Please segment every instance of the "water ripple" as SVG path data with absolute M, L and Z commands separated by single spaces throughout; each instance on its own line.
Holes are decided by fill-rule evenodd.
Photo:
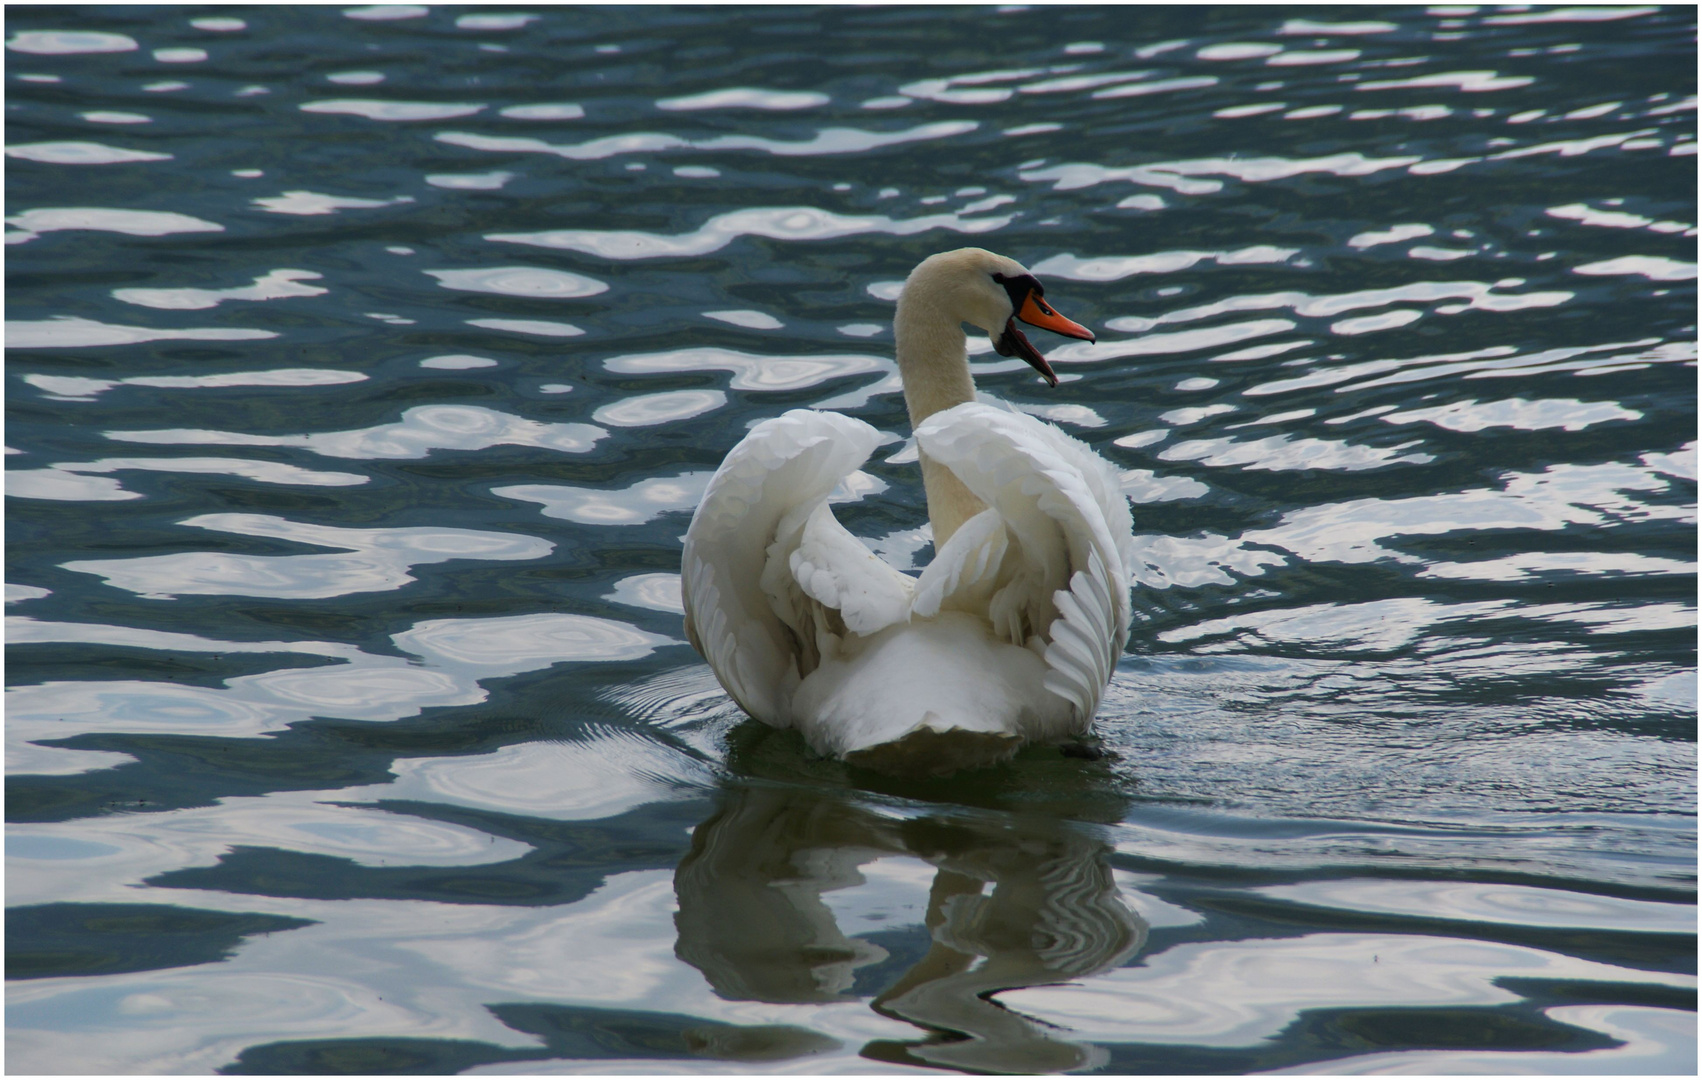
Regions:
M 451 119 L 475 114 L 487 108 L 485 104 L 421 102 L 363 99 L 332 99 L 304 103 L 299 106 L 301 112 L 358 116 L 373 120 L 410 122 Z
M 700 501 L 711 474 L 704 472 L 692 472 L 673 477 L 654 477 L 640 481 L 626 489 L 611 490 L 580 488 L 564 485 L 515 485 L 493 488 L 492 493 L 501 497 L 541 504 L 543 516 L 595 525 L 635 525 L 650 521 L 661 513 L 692 509 Z
M 105 347 L 171 340 L 236 341 L 276 338 L 278 333 L 256 329 L 213 327 L 178 329 L 167 329 L 111 324 L 76 316 L 57 316 L 48 320 L 7 321 L 5 325 L 5 344 L 7 348 L 30 349 Z
M 24 374 L 22 380 L 58 400 L 92 401 L 98 395 L 120 386 L 191 389 L 245 387 L 305 387 L 341 385 L 365 381 L 369 378 L 365 373 L 313 368 L 291 368 L 265 371 L 224 372 L 204 375 L 155 376 L 135 376 L 118 379 L 98 379 L 82 376 L 64 376 L 40 374 Z
M 141 498 L 139 493 L 124 491 L 117 481 L 89 475 L 129 470 L 185 474 L 234 476 L 262 483 L 304 486 L 349 486 L 367 483 L 369 478 L 360 474 L 309 470 L 287 464 L 246 459 L 176 457 L 172 458 L 110 458 L 81 463 L 56 463 L 45 470 L 14 470 L 7 475 L 6 495 L 13 497 L 50 499 L 65 501 L 105 501 Z
M 274 299 L 321 296 L 328 292 L 326 288 L 300 283 L 323 279 L 320 273 L 295 269 L 275 269 L 254 279 L 251 285 L 225 289 L 177 288 L 129 288 L 112 290 L 113 298 L 134 305 L 165 310 L 201 310 L 215 307 L 228 300 L 262 301 Z
M 598 408 L 591 418 L 599 423 L 619 427 L 642 427 L 663 424 L 700 415 L 721 407 L 727 403 L 726 394 L 717 390 L 682 390 L 630 397 Z
M 32 208 L 6 217 L 5 222 L 20 231 L 6 234 L 6 243 L 23 243 L 45 232 L 80 230 L 112 232 L 135 236 L 155 237 L 183 233 L 224 231 L 224 226 L 182 213 L 99 207 Z
M 127 149 L 86 141 L 58 141 L 24 144 L 16 144 L 5 146 L 5 156 L 18 159 L 42 163 L 69 165 L 100 165 L 171 160 L 174 155 Z
M 469 132 L 447 131 L 434 136 L 438 142 L 486 152 L 547 154 L 578 161 L 600 160 L 624 154 L 690 149 L 711 151 L 734 150 L 756 150 L 783 157 L 861 153 L 880 148 L 949 138 L 976 130 L 979 126 L 975 121 L 944 121 L 892 132 L 878 132 L 848 127 L 821 128 L 810 140 L 789 140 L 743 135 L 727 135 L 695 141 L 667 133 L 645 132 L 604 137 L 577 144 L 553 144 L 531 137 L 489 136 Z
M 831 100 L 827 95 L 813 92 L 790 92 L 741 87 L 706 92 L 686 96 L 658 99 L 655 106 L 665 111 L 690 111 L 714 109 L 745 108 L 772 111 L 791 111 L 818 107 L 826 104 Z
M 1310 1009 L 1388 1006 L 1444 1008 L 1512 1004 L 1519 996 L 1498 984 L 1508 978 L 1538 978 L 1691 987 L 1695 979 L 1594 962 L 1532 948 L 1421 935 L 1337 934 L 1319 933 L 1286 940 L 1223 944 L 1184 944 L 1145 958 L 1139 968 L 1121 968 L 1084 987 L 1019 989 L 1000 995 L 1005 1005 L 1092 1039 L 1201 1046 L 1251 1045 L 1275 1035 Z
M 800 356 L 768 356 L 715 347 L 696 347 L 655 353 L 616 356 L 604 361 L 608 371 L 624 374 L 640 374 L 720 370 L 732 372 L 731 389 L 765 392 L 784 392 L 815 386 L 828 380 L 874 372 L 886 372 L 894 366 L 893 361 L 863 354 L 831 354 Z
M 438 279 L 439 285 L 451 289 L 515 296 L 555 299 L 580 298 L 598 295 L 609 290 L 607 283 L 567 271 L 530 267 L 492 267 L 457 270 L 427 270 L 422 272 Z
M 268 515 L 226 513 L 198 515 L 178 524 L 238 535 L 285 540 L 298 544 L 342 549 L 346 554 L 247 556 L 215 551 L 104 560 L 74 560 L 61 564 L 67 570 L 101 576 L 107 584 L 152 599 L 171 599 L 183 595 L 225 595 L 315 599 L 397 589 L 415 580 L 409 571 L 415 566 L 457 559 L 526 560 L 541 558 L 553 550 L 554 544 L 535 537 L 464 529 L 426 527 L 362 529 L 306 524 Z
M 699 256 L 718 251 L 742 236 L 756 236 L 780 240 L 823 240 L 868 233 L 882 233 L 902 236 L 939 229 L 971 234 L 998 230 L 1011 222 L 1012 217 L 971 218 L 955 214 L 938 214 L 900 220 L 885 216 L 851 216 L 806 206 L 736 210 L 713 216 L 694 232 L 672 235 L 626 230 L 558 229 L 527 233 L 495 233 L 485 236 L 486 240 L 581 252 L 620 260 Z
M 6 48 L 11 51 L 34 55 L 63 55 L 108 53 L 134 51 L 139 47 L 135 39 L 123 34 L 94 31 L 20 31 L 7 40 Z
M 300 447 L 325 456 L 342 458 L 391 459 L 422 458 L 439 449 L 478 450 L 500 445 L 534 446 L 565 453 L 585 453 L 608 434 L 603 428 L 581 423 L 544 423 L 476 406 L 429 405 L 405 410 L 400 422 L 348 431 L 284 435 L 259 435 L 212 430 L 180 429 L 106 432 L 108 438 L 127 442 L 169 445 L 223 445 Z

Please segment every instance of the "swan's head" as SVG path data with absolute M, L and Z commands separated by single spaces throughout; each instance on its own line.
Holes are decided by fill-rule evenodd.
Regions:
M 1023 265 L 1009 258 L 981 248 L 964 248 L 931 256 L 916 267 L 908 279 L 899 305 L 923 303 L 961 322 L 967 322 L 984 330 L 1000 356 L 1021 356 L 1053 387 L 1059 382 L 1048 362 L 1016 325 L 1019 321 L 1077 339 L 1095 341 L 1093 332 L 1057 313 L 1043 298 L 1043 286 Z

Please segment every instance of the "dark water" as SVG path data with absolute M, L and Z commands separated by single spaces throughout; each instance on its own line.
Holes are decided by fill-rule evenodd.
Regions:
M 10 8 L 7 19 L 7 1064 L 16 1072 L 1087 1070 L 1166 1073 L 1307 1070 L 1693 1072 L 1695 1065 L 1696 52 L 1694 8 L 398 9 Z M 888 329 L 896 283 L 926 254 L 968 243 L 1024 260 L 1100 344 L 1052 342 L 1059 389 L 985 350 L 974 358 L 983 392 L 1059 422 L 1123 468 L 1140 536 L 1136 629 L 1100 716 L 1103 761 L 1032 749 L 1007 768 L 909 787 L 808 757 L 797 737 L 744 723 L 681 637 L 678 543 L 705 478 L 751 423 L 799 405 L 838 407 L 892 433 L 837 512 L 901 567 L 930 556 Z

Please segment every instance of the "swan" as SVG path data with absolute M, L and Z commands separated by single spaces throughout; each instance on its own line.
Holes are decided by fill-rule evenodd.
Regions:
M 1048 362 L 1017 326 L 1018 321 L 1091 342 L 1093 333 L 1052 310 L 1036 278 L 1017 261 L 980 248 L 962 248 L 922 260 L 905 281 L 894 318 L 897 363 L 920 461 L 936 556 L 915 578 L 890 566 L 838 523 L 827 497 L 886 438 L 871 425 L 839 413 L 798 409 L 759 423 L 733 448 L 713 475 L 683 540 L 681 583 L 686 635 L 731 698 L 749 715 L 776 727 L 797 727 L 813 751 L 892 774 L 940 774 L 997 763 L 1028 742 L 1058 742 L 1086 733 L 1127 637 L 1131 610 L 1126 564 L 1133 537 L 1130 509 L 1112 466 L 1085 444 L 1024 413 L 975 401 L 963 323 L 984 329 L 1000 355 L 1021 357 L 1053 387 L 1059 381 Z

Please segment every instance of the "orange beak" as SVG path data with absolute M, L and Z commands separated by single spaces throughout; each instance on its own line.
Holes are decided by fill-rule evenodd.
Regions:
M 1036 286 L 1026 292 L 1014 316 L 1008 321 L 1004 332 L 995 343 L 995 349 L 1000 355 L 1021 357 L 1043 377 L 1050 386 L 1058 386 L 1058 377 L 1044 357 L 1015 325 L 1017 320 L 1069 337 L 1090 341 L 1096 341 L 1092 331 L 1060 315 L 1041 299 Z
M 1017 318 L 1028 324 L 1054 332 L 1064 336 L 1092 342 L 1096 340 L 1095 335 L 1085 327 L 1057 313 L 1036 292 L 1030 291 L 1016 314 Z

